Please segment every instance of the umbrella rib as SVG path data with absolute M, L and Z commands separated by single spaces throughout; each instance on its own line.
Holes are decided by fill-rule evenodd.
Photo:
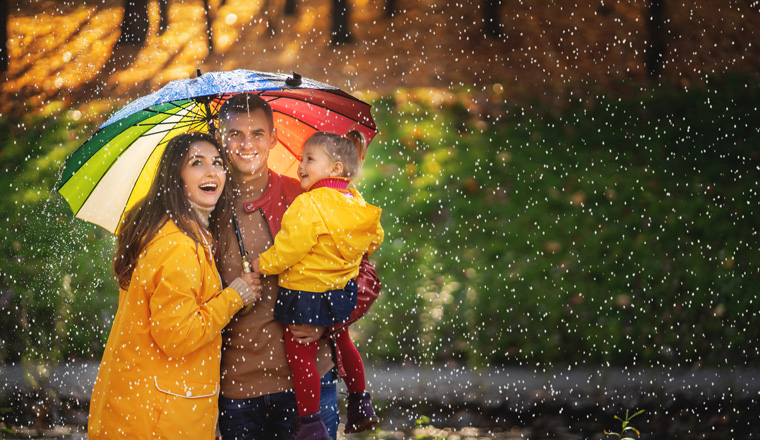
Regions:
M 102 129 L 99 129 L 94 133 L 71 154 L 69 156 L 64 163 L 64 164 L 86 147 L 85 146 L 94 139 L 101 133 Z M 158 125 L 164 123 L 163 119 L 162 121 L 154 124 L 143 124 L 141 121 L 132 125 L 126 125 L 121 128 L 111 136 L 111 140 L 119 136 L 131 127 L 140 126 Z M 79 165 L 76 170 L 71 173 L 66 182 L 59 182 L 58 191 L 64 185 L 86 164 L 89 159 L 89 157 Z M 147 109 L 143 110 L 144 111 L 157 115 L 162 114 L 169 116 L 173 116 L 173 114 Z M 172 103 L 176 107 L 183 109 L 182 107 Z M 148 117 L 141 119 L 144 121 Z M 106 142 L 106 144 L 110 142 L 110 140 Z
M 111 169 L 121 157 L 134 143 L 143 138 L 142 134 L 134 139 L 127 145 L 123 149 L 118 155 L 116 155 L 109 165 L 100 176 L 92 187 L 93 189 L 97 188 L 100 183 L 105 177 Z M 184 128 L 186 126 L 192 125 L 193 121 L 192 120 L 188 123 L 178 123 L 174 126 L 180 126 L 180 128 Z M 171 131 L 171 129 L 165 130 L 156 132 L 150 134 L 157 134 L 166 133 Z M 156 143 L 156 147 L 166 140 L 162 139 Z M 126 209 L 126 204 L 122 211 L 122 217 Z M 134 190 L 134 185 L 130 193 L 130 198 Z M 141 169 L 145 169 L 144 168 L 147 163 L 147 160 Z M 88 195 L 86 199 L 89 199 L 90 195 Z M 145 124 L 146 126 L 150 124 Z M 159 124 L 154 124 L 155 126 Z M 118 218 L 121 219 L 121 216 Z M 171 116 L 177 116 L 176 115 Z
M 274 110 L 273 108 L 273 113 L 279 113 L 291 118 L 296 119 L 297 122 L 307 126 L 310 128 L 314 129 L 316 131 L 321 131 L 316 127 L 300 119 L 296 118 L 293 116 L 279 110 Z
M 154 110 L 150 107 L 143 110 L 144 111 L 152 113 L 158 115 L 158 114 L 170 116 L 171 116 L 177 113 L 170 113 L 166 111 L 162 111 Z M 178 109 L 187 109 L 187 107 L 180 105 L 176 104 L 173 100 L 162 104 L 168 104 Z M 195 102 L 191 100 L 187 103 L 195 103 Z M 190 112 L 195 111 L 192 109 L 187 110 Z
M 187 122 L 180 123 L 169 121 L 170 122 L 163 121 L 151 123 L 139 123 L 133 125 L 139 127 L 157 127 L 162 125 L 183 126 L 189 125 L 198 122 L 206 122 L 202 120 L 192 119 Z
M 125 203 L 123 207 L 119 216 L 119 219 L 117 223 L 116 229 L 117 231 L 121 223 L 121 220 L 125 213 L 126 212 L 129 201 L 132 197 L 137 186 L 138 185 L 133 185 L 131 189 L 127 198 L 127 203 Z M 144 171 L 149 161 L 150 160 L 146 160 L 140 168 L 140 172 L 136 175 L 139 177 Z M 167 142 L 166 139 L 163 139 L 155 144 L 154 150 L 163 143 Z
M 361 125 L 372 131 L 377 132 L 377 128 L 373 128 L 358 120 L 337 111 L 326 106 L 298 99 L 292 97 L 282 96 L 275 96 L 274 98 L 268 101 L 275 101 L 279 99 L 291 99 L 298 102 L 302 102 L 319 107 L 344 117 Z M 272 109 L 275 111 L 288 116 L 295 117 L 293 116 L 281 111 Z M 301 119 L 295 118 L 297 119 L 305 124 Z M 269 94 L 264 96 L 270 96 Z M 315 127 L 311 127 L 315 129 Z
M 97 181 L 92 187 L 94 191 L 105 177 L 121 156 L 137 141 L 143 137 L 139 136 L 127 145 L 126 145 L 122 152 L 118 154 L 106 169 L 100 176 Z M 121 215 L 117 224 L 117 229 L 125 210 L 126 204 L 125 207 L 122 211 Z M 87 196 L 83 205 L 85 204 L 92 194 L 92 190 Z M 130 197 L 134 190 L 134 186 L 130 193 Z M 160 142 L 156 144 L 157 146 Z
M 296 90 L 307 90 L 318 91 L 331 94 L 340 98 L 345 99 L 349 99 L 355 102 L 366 105 L 371 106 L 365 102 L 344 91 L 340 89 L 328 89 L 312 88 L 306 88 Z M 266 90 L 259 92 L 262 93 L 267 92 Z M 283 89 L 279 91 L 286 91 L 286 89 Z
M 196 124 L 204 124 L 205 121 L 199 120 L 200 121 L 192 120 L 185 123 L 178 123 L 171 129 L 163 131 L 156 132 L 151 134 L 156 134 L 167 133 L 171 131 L 176 128 L 182 128 Z M 134 184 L 127 198 L 127 202 L 122 209 L 119 218 L 117 225 L 117 230 L 125 211 L 126 213 L 127 208 L 126 208 L 129 201 L 132 197 L 136 188 Z M 138 175 L 139 176 L 142 174 L 149 161 L 147 159 L 143 164 Z M 156 148 L 163 143 L 167 142 L 165 138 L 156 143 Z M 98 183 L 102 180 L 106 173 L 104 173 Z M 116 162 L 115 160 L 111 166 Z
M 323 89 L 318 89 L 328 93 L 329 93 L 333 95 L 339 96 L 343 98 L 348 98 L 358 103 L 367 105 L 371 107 L 371 105 L 367 104 L 367 103 L 344 91 L 340 89 L 333 90 Z
M 201 127 L 204 125 L 204 121 L 193 121 L 195 120 L 184 123 L 178 123 L 164 130 L 152 132 L 151 135 L 158 134 L 162 134 L 170 132 L 177 129 L 181 129 L 189 127 L 197 126 Z M 141 126 L 149 126 L 147 123 Z M 156 124 L 152 126 L 159 126 Z

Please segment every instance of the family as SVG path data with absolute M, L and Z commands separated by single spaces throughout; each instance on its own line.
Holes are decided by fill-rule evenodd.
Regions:
M 348 391 L 345 433 L 367 431 L 378 422 L 366 386 L 362 360 L 349 335 L 349 324 L 362 316 L 379 294 L 380 282 L 367 257 L 384 241 L 379 208 L 369 205 L 349 183 L 359 174 L 366 152 L 366 140 L 357 130 L 344 135 L 318 131 L 305 141 L 296 179 L 275 173 L 267 167 L 270 150 L 278 144 L 271 106 L 258 95 L 243 93 L 227 99 L 219 111 L 218 136 L 197 132 L 181 134 L 168 141 L 148 195 L 126 213 L 118 232 L 113 267 L 120 288 L 119 303 L 92 394 L 88 427 L 89 439 L 213 439 L 218 432 L 224 440 L 278 439 L 321 440 L 337 437 L 339 415 L 334 370 L 344 379 Z M 250 256 L 252 271 L 243 266 Z

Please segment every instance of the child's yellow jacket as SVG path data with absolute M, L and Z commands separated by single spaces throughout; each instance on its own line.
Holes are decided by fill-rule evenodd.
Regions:
M 273 246 L 259 256 L 259 266 L 262 273 L 269 275 L 279 274 L 279 285 L 288 289 L 319 292 L 343 288 L 347 282 L 357 276 L 362 255 L 373 253 L 383 241 L 384 233 L 380 223 L 381 209 L 367 203 L 355 189 L 350 189 L 351 197 L 335 189 L 322 187 L 311 190 L 298 196 L 284 214 L 281 229 L 275 238 Z
M 91 399 L 88 433 L 90 439 L 214 439 L 218 411 L 217 406 L 220 376 L 221 331 L 243 304 L 239 294 L 230 288 L 222 289 L 221 280 L 209 250 L 183 233 L 172 221 L 168 221 L 150 242 L 138 261 L 127 290 L 120 291 L 118 308 L 106 346 Z

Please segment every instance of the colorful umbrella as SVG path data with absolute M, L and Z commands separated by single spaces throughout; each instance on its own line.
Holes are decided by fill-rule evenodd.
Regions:
M 138 99 L 118 111 L 66 160 L 57 190 L 66 200 L 77 217 L 101 226 L 115 234 L 125 212 L 147 194 L 160 158 L 169 139 L 183 132 L 212 130 L 220 107 L 226 99 L 235 94 L 245 92 L 256 93 L 269 102 L 274 112 L 274 122 L 278 135 L 278 145 L 270 152 L 269 165 L 274 171 L 288 175 L 295 175 L 304 141 L 315 131 L 328 131 L 344 134 L 353 129 L 363 132 L 369 142 L 378 131 L 369 111 L 371 106 L 334 87 L 293 74 L 289 75 L 242 70 L 226 72 L 211 72 L 192 79 L 173 81 L 158 91 Z

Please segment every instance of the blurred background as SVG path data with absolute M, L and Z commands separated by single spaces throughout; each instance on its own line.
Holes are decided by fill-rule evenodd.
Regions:
M 53 426 L 80 424 L 88 395 L 71 396 L 50 385 L 63 366 L 98 364 L 117 304 L 118 290 L 110 270 L 114 241 L 108 232 L 76 219 L 54 189 L 64 160 L 119 107 L 174 80 L 216 70 L 246 69 L 299 74 L 340 88 L 371 103 L 380 134 L 371 142 L 359 190 L 382 209 L 386 240 L 373 259 L 384 285 L 382 296 L 353 332 L 381 394 L 396 395 L 391 370 L 420 375 L 461 380 L 460 391 L 429 385 L 385 405 L 386 418 L 435 439 L 466 435 L 440 426 L 473 426 L 472 438 L 545 438 L 601 438 L 613 412 L 644 407 L 642 438 L 687 438 L 695 432 L 710 432 L 706 438 L 753 438 L 760 433 L 748 416 L 758 401 L 756 370 L 759 365 L 760 191 L 760 1 L 683 1 L 373 0 L 126 0 L 78 1 L 10 0 L 2 3 L 0 118 L 0 266 L 0 361 L 4 426 L 34 436 Z M 703 371 L 718 378 L 751 376 L 714 391 L 717 397 L 666 390 L 669 377 Z M 583 383 L 570 383 L 566 401 L 513 384 L 520 371 L 532 378 L 555 378 L 562 372 L 587 372 Z M 604 371 L 625 372 L 623 383 L 635 388 L 610 404 Z M 490 394 L 472 391 L 470 373 Z M 564 411 L 557 431 L 546 418 Z M 396 436 L 392 423 L 374 436 Z

